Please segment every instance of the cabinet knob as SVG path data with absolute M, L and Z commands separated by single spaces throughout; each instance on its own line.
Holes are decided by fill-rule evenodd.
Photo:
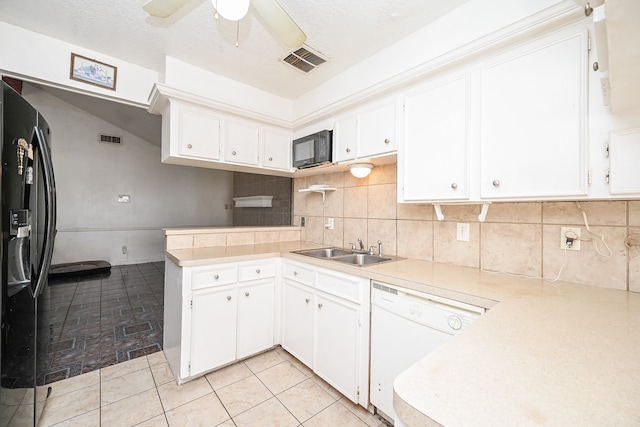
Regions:
M 349 153 L 351 152 L 351 149 L 350 148 L 346 148 L 346 152 Z
M 294 276 L 297 276 L 299 274 L 297 273 L 299 272 L 295 271 L 293 272 Z
M 227 300 L 230 301 L 231 301 L 232 297 L 231 296 L 227 296 Z
M 192 149 L 192 144 L 188 144 L 187 147 L 188 149 Z
M 455 190 L 455 188 L 456 190 L 458 186 L 457 183 L 455 183 L 455 182 L 451 184 L 451 188 Z
M 273 158 L 271 157 L 268 158 L 269 161 L 273 161 Z
M 245 296 L 248 297 L 250 296 L 250 293 L 249 292 L 245 292 Z
M 236 155 L 236 151 L 232 151 L 232 155 L 236 156 L 234 155 Z
M 385 144 L 389 144 L 390 142 L 391 141 L 387 138 L 385 138 L 384 142 Z
M 305 304 L 306 302 L 308 304 L 310 301 L 309 297 L 308 299 L 307 297 L 305 300 Z
M 323 306 L 323 304 L 319 303 L 318 306 L 318 307 L 320 310 Z
M 219 279 L 219 275 L 217 273 L 215 276 L 214 274 L 214 279 L 217 280 Z
M 259 274 L 260 274 L 261 270 L 260 269 L 256 269 L 256 273 Z
M 500 185 L 500 181 L 496 179 L 496 181 L 495 179 L 492 183 L 492 185 L 495 187 L 499 187 Z

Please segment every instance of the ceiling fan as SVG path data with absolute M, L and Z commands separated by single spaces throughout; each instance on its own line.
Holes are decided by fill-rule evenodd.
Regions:
M 286 45 L 292 48 L 300 47 L 306 40 L 306 35 L 293 20 L 276 0 L 211 0 L 216 11 L 216 13 L 229 20 L 240 20 L 246 13 L 251 2 L 255 10 L 261 17 Z M 143 5 L 143 9 L 151 15 L 157 17 L 164 18 L 168 17 L 192 0 L 151 0 Z

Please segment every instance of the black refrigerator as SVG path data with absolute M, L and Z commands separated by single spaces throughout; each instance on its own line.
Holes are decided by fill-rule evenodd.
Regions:
M 1 225 L 2 243 L 0 251 L 2 285 L 1 296 L 0 383 L 0 412 L 6 420 L 20 412 L 22 416 L 33 411 L 33 424 L 37 425 L 50 391 L 45 384 L 45 375 L 49 362 L 47 358 L 47 348 L 49 340 L 48 303 L 48 275 L 53 252 L 56 224 L 56 197 L 54 176 L 50 152 L 50 131 L 47 123 L 40 113 L 3 81 L 0 103 L 0 158 L 2 169 L 0 176 L 1 192 Z

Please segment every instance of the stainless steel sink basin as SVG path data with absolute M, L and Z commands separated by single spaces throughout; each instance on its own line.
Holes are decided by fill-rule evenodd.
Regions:
M 297 253 L 318 258 L 330 258 L 338 256 L 346 255 L 350 255 L 352 253 L 347 250 L 336 248 L 321 248 L 319 249 L 314 249 L 298 251 L 294 251 Z
M 383 257 L 367 254 L 348 254 L 350 255 L 339 256 L 331 259 L 332 260 L 355 265 L 362 266 L 374 264 L 391 260 L 391 258 Z
M 344 249 L 329 247 L 330 248 L 308 249 L 310 250 L 292 251 L 295 253 L 316 258 L 320 258 L 357 266 L 365 266 L 393 260 L 398 258 L 392 257 L 381 257 L 376 255 L 356 253 Z

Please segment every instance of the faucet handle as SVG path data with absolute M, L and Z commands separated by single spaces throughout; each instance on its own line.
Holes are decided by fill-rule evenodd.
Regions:
M 372 244 L 369 248 L 368 254 L 370 255 L 374 255 L 375 253 L 375 248 Z
M 351 242 L 348 243 L 351 245 L 351 250 L 354 251 L 357 249 L 356 246 L 356 244 Z

